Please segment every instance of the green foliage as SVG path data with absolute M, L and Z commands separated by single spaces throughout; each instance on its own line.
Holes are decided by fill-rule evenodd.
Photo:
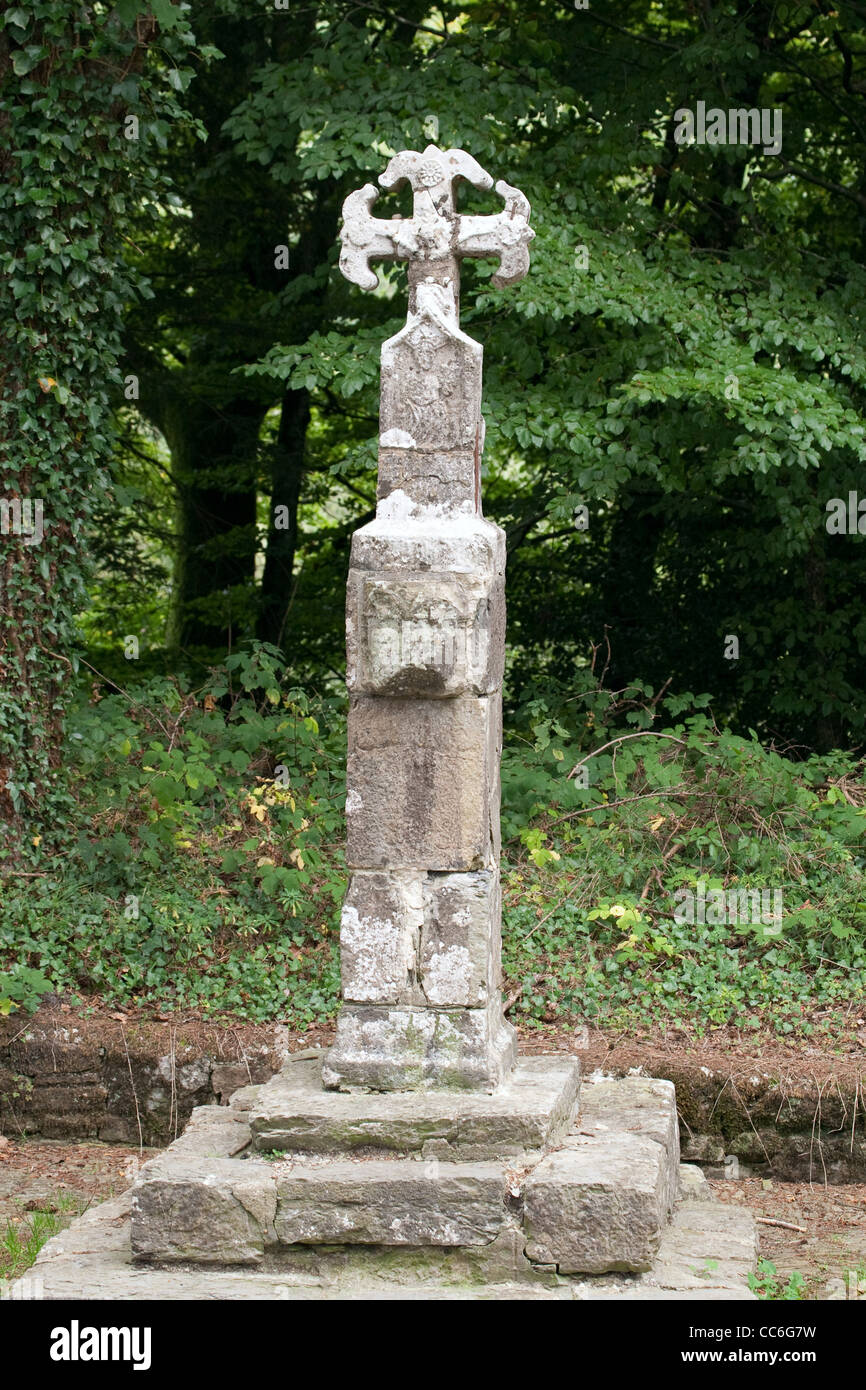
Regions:
M 751 1291 L 758 1299 L 766 1301 L 802 1301 L 806 1296 L 806 1285 L 804 1277 L 798 1272 L 791 1272 L 785 1282 L 773 1263 L 762 1256 L 758 1261 L 757 1273 L 748 1273 L 748 1283 Z
M 549 710 L 536 700 L 524 711 L 524 736 L 513 735 L 503 760 L 504 964 L 518 1011 L 538 1024 L 586 1019 L 629 1026 L 685 1021 L 699 1030 L 730 1024 L 747 1029 L 769 1025 L 782 1034 L 813 1032 L 815 1011 L 828 1008 L 835 1020 L 825 1028 L 832 1034 L 842 1007 L 866 994 L 866 914 L 863 889 L 866 782 L 863 761 L 838 755 L 794 763 L 758 743 L 717 729 L 707 714 L 696 711 L 707 697 L 660 697 L 639 681 L 615 697 L 590 685 L 574 706 Z M 705 910 L 705 920 L 676 920 L 684 891 L 709 899 L 734 892 L 722 911 Z M 782 917 L 766 921 L 747 894 L 782 891 Z M 583 765 L 588 786 L 566 774 Z
M 343 193 L 377 178 L 389 153 L 426 145 L 434 117 L 440 146 L 461 145 L 529 195 L 536 232 L 529 277 L 504 293 L 491 291 L 489 263 L 464 264 L 463 325 L 485 341 L 485 511 L 508 528 L 512 688 L 525 700 L 552 680 L 567 687 L 594 642 L 611 641 L 613 687 L 638 674 L 652 684 L 712 690 L 716 709 L 737 728 L 827 751 L 866 730 L 866 624 L 858 594 L 861 537 L 827 536 L 825 503 L 865 484 L 862 221 L 863 95 L 851 88 L 846 64 L 862 42 L 862 14 L 844 2 L 825 15 L 807 3 L 778 6 L 599 3 L 579 11 L 556 2 L 417 6 L 398 18 L 383 10 L 362 17 L 338 0 L 325 1 L 297 61 L 267 61 L 227 124 L 239 148 L 280 185 L 315 192 L 332 182 Z M 309 393 L 330 449 L 335 490 L 348 479 L 369 495 L 368 454 L 356 447 L 376 430 L 374 346 L 402 324 L 405 268 L 382 267 L 380 291 L 366 296 L 342 283 L 332 262 L 325 318 L 304 340 L 276 344 L 250 372 Z M 699 99 L 710 105 L 780 109 L 784 125 L 784 157 L 763 156 L 752 146 L 676 145 L 673 112 Z M 725 659 L 725 635 L 739 635 L 740 661 Z M 577 533 L 572 512 L 587 505 L 590 526 Z M 376 214 L 388 216 L 397 200 L 381 198 Z
M 282 1017 L 306 1024 L 333 1010 L 339 983 L 335 949 L 339 908 L 345 888 L 341 842 L 345 793 L 345 721 L 342 708 L 281 683 L 285 668 L 274 649 L 261 644 L 232 656 L 199 690 L 187 691 L 175 680 L 156 678 L 138 691 L 79 700 L 70 717 L 68 749 L 75 761 L 73 790 L 80 810 L 74 865 L 59 873 L 61 857 L 49 843 L 36 861 L 42 874 L 5 898 L 0 947 L 40 966 L 59 988 L 95 993 L 114 1003 L 161 1004 L 262 1019 Z
M 0 972 L 0 1016 L 6 1016 L 20 1009 L 32 1014 L 38 1008 L 41 998 L 52 989 L 51 983 L 42 972 L 20 964 L 13 964 L 8 972 Z
M 406 267 L 383 266 L 379 291 L 363 296 L 336 268 L 340 204 L 399 148 L 459 145 L 530 196 L 536 233 L 530 277 L 504 294 L 492 292 L 489 262 L 464 265 L 463 326 L 485 342 L 485 511 L 507 529 L 509 552 L 508 744 L 503 763 L 505 959 L 516 1014 L 540 1024 L 593 1017 L 627 1025 L 678 1020 L 809 1033 L 814 1013 L 863 996 L 863 760 L 849 748 L 866 732 L 866 623 L 860 591 L 861 535 L 828 535 L 825 503 L 864 486 L 864 423 L 862 15 L 844 0 L 825 13 L 803 0 L 788 6 L 594 1 L 586 11 L 549 0 L 367 6 L 324 0 L 282 11 L 225 0 L 191 10 L 207 42 L 195 52 L 184 5 L 86 7 L 36 0 L 0 16 L 2 363 L 0 496 L 45 499 L 45 540 L 0 536 L 0 829 L 31 862 L 4 885 L 0 938 L 6 1007 L 30 1007 L 45 979 L 107 1000 L 305 1022 L 332 1012 L 336 998 L 344 749 L 342 606 L 349 535 L 375 506 L 376 346 L 403 323 Z M 672 113 L 695 101 L 783 109 L 784 153 L 776 159 L 747 146 L 678 146 Z M 782 889 L 782 922 L 675 921 L 675 893 Z M 76 639 L 115 686 L 77 680 Z M 137 406 L 118 390 L 128 365 L 143 381 Z M 142 638 L 138 667 L 120 652 L 124 631 Z M 463 188 L 461 206 L 481 213 L 499 204 Z M 284 499 L 292 526 L 276 531 L 272 506 Z M 286 240 L 290 270 L 275 269 L 274 246 Z M 727 634 L 740 638 L 740 660 L 725 659 Z M 376 212 L 409 211 L 397 194 Z M 274 644 L 238 648 L 254 631 Z
M 588 681 L 578 700 L 552 708 L 535 701 L 514 718 L 502 760 L 504 963 L 513 1018 L 538 1026 L 588 1020 L 627 1028 L 684 1023 L 695 1029 L 770 1027 L 787 1036 L 838 1032 L 841 1012 L 863 999 L 866 979 L 866 905 L 863 890 L 866 785 L 862 761 L 839 754 L 795 764 L 754 740 L 718 731 L 704 709 L 705 697 L 657 695 L 642 682 L 614 696 Z M 0 961 L 8 975 L 40 971 L 53 986 L 112 1003 L 309 1024 L 334 1014 L 339 991 L 338 915 L 344 893 L 345 701 L 307 695 L 295 687 L 276 648 L 256 643 L 234 654 L 197 689 L 164 677 L 123 693 L 82 690 L 72 712 L 66 753 L 77 817 L 72 854 L 43 841 L 35 850 L 35 878 L 8 880 L 0 920 Z M 676 893 L 781 888 L 784 906 L 781 920 L 675 921 Z M 588 785 L 567 774 L 582 763 Z
M 5 1230 L 0 1237 L 0 1279 L 11 1280 L 17 1278 L 33 1265 L 46 1242 L 68 1226 L 73 1218 L 82 1213 L 81 1203 L 70 1194 L 60 1193 L 52 1202 L 50 1207 L 29 1213 L 19 1222 L 6 1221 Z
M 64 0 L 34 0 L 26 5 L 6 8 L 0 20 L 0 214 L 4 228 L 0 264 L 0 497 L 43 505 L 42 535 L 6 532 L 0 537 L 4 575 L 0 607 L 0 832 L 20 851 L 26 821 L 47 827 L 69 807 L 58 765 L 63 718 L 76 664 L 74 615 L 84 602 L 88 567 L 81 536 L 97 500 L 110 492 L 111 413 L 120 380 L 121 326 L 125 306 L 141 287 L 124 263 L 124 242 L 134 214 L 145 205 L 156 218 L 164 186 L 154 167 L 153 152 L 164 141 L 169 121 L 187 122 L 177 94 L 189 80 L 192 37 L 180 8 L 159 0 L 163 34 L 142 5 L 72 7 Z

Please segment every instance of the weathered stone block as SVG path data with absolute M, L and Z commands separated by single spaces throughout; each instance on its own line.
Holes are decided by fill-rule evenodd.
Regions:
M 669 1214 L 678 1196 L 680 1159 L 679 1130 L 674 1084 L 668 1081 L 642 1077 L 625 1077 L 588 1083 L 582 1088 L 579 1130 L 592 1132 L 602 1140 L 616 1134 L 637 1134 L 657 1142 L 664 1151 L 665 1201 Z M 568 1144 L 580 1143 L 583 1136 L 569 1137 L 564 1141 Z
M 397 433 L 381 437 L 378 458 L 378 482 L 377 495 L 380 501 L 399 490 L 416 505 L 429 508 L 446 506 L 473 515 L 479 510 L 480 451 L 473 448 L 449 450 L 425 450 L 391 447 L 385 442 L 395 440 Z
M 619 1134 L 607 1137 L 579 1138 L 570 1146 L 546 1156 L 527 1178 L 525 1188 L 525 1221 L 528 1258 L 545 1263 L 556 1263 L 561 1273 L 602 1273 L 608 1271 L 641 1271 L 650 1269 L 668 1218 L 666 1156 L 661 1145 L 637 1134 Z
M 327 1088 L 352 1089 L 358 1087 L 388 1091 L 436 1088 L 491 1090 L 502 1083 L 516 1060 L 516 1033 L 503 1017 L 498 998 L 484 1009 L 443 1009 L 344 1004 L 338 1019 L 335 1042 L 323 1065 L 322 1079 Z
M 579 1090 L 580 1070 L 577 1058 L 552 1056 L 524 1058 L 494 1093 L 443 1091 L 376 1093 L 323 1091 L 319 1064 L 313 1062 L 288 1063 L 279 1074 L 261 1088 L 248 1114 L 254 1149 L 259 1152 L 278 1150 L 315 1155 L 417 1153 L 447 1162 L 515 1157 L 538 1152 L 561 1141 L 571 1121 Z
M 713 1200 L 713 1195 L 706 1177 L 701 1168 L 695 1165 L 685 1164 L 680 1164 L 679 1171 L 679 1201 L 684 1202 L 708 1202 Z
M 60 1074 L 56 1084 L 46 1084 L 40 1077 L 40 1084 L 33 1088 L 28 1107 L 36 1116 L 49 1115 L 78 1114 L 88 1111 L 99 1112 L 105 1103 L 108 1093 L 104 1085 L 89 1080 L 73 1084 L 67 1084 L 73 1079 L 67 1074 Z
M 317 1168 L 295 1164 L 285 1177 L 278 1172 L 276 1183 L 278 1203 L 275 1227 L 277 1237 L 283 1244 L 314 1244 L 319 1243 L 427 1246 L 484 1246 L 494 1239 L 506 1221 L 504 1168 L 494 1163 L 459 1164 L 427 1163 L 412 1159 L 366 1160 L 336 1160 Z
M 234 1107 L 213 1105 L 197 1107 L 193 1112 L 182 1135 L 170 1146 L 172 1154 L 190 1158 L 230 1158 L 242 1153 L 250 1145 L 250 1131 L 246 1116 Z
M 425 572 L 455 574 L 461 573 L 478 577 L 505 573 L 505 532 L 500 527 L 477 516 L 470 517 L 457 513 L 434 520 L 400 490 L 380 502 L 380 516 L 353 534 L 351 550 L 351 568 L 379 571 Z
M 500 984 L 500 894 L 496 869 L 454 874 L 425 874 L 418 871 L 354 871 L 342 913 L 341 942 L 342 997 L 345 1002 L 483 1009 L 492 999 Z
M 488 694 L 500 689 L 503 674 L 505 619 L 504 581 L 500 574 L 475 578 L 464 575 L 386 573 L 352 569 L 347 590 L 347 686 L 353 694 L 439 698 L 471 693 Z
M 254 1264 L 261 1260 L 266 1245 L 275 1243 L 273 1223 L 276 1212 L 276 1189 L 272 1167 L 263 1161 L 242 1162 L 224 1158 L 190 1158 L 172 1151 L 144 1166 L 133 1191 L 131 1233 L 133 1258 L 170 1262 Z
M 97 1136 L 102 1116 L 98 1110 L 87 1110 L 78 1109 L 60 1114 L 45 1114 L 40 1117 L 39 1132 L 43 1138 L 58 1140 L 71 1140 Z M 134 1141 L 138 1142 L 137 1132 Z
M 401 699 L 385 700 L 363 696 L 354 698 L 350 704 L 346 810 L 347 826 L 347 861 L 352 868 L 416 868 L 438 871 L 484 868 L 490 864 L 499 844 L 499 795 L 498 764 L 501 751 L 501 701 L 499 696 L 442 700 Z
M 430 304 L 409 315 L 405 327 L 382 345 L 381 364 L 380 428 L 383 440 L 397 438 L 406 449 L 474 449 L 479 429 L 483 347 L 461 331 L 454 320 L 437 309 L 434 295 Z
M 414 982 L 424 909 L 423 876 L 417 873 L 360 871 L 353 873 L 342 912 L 340 937 L 342 996 L 345 1001 L 396 1003 L 410 1000 L 418 988 Z
M 420 941 L 420 980 L 425 1000 L 432 1005 L 477 1007 L 486 1004 L 500 983 L 500 901 L 498 872 L 494 869 L 468 873 L 427 875 L 427 903 Z

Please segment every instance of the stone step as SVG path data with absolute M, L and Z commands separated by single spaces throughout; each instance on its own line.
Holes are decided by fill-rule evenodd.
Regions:
M 133 1256 L 141 1261 L 257 1265 L 270 1253 L 299 1243 L 484 1247 L 505 1230 L 508 1207 L 519 1199 L 519 1182 L 506 1168 L 524 1171 L 552 1143 L 562 1141 L 572 1121 L 579 1089 L 579 1062 L 569 1057 L 526 1058 L 496 1095 L 456 1092 L 381 1094 L 325 1092 L 321 1086 L 319 1061 L 289 1062 L 280 1075 L 264 1086 L 244 1088 L 228 1106 L 196 1109 L 183 1135 L 140 1171 L 133 1191 L 131 1231 Z M 516 1221 L 511 1211 L 509 1228 L 517 1239 Z
M 283 1152 L 317 1155 L 362 1154 L 367 1157 L 417 1154 L 450 1162 L 502 1160 L 540 1154 L 562 1140 L 572 1121 L 580 1086 L 579 1059 L 562 1055 L 521 1058 L 506 1082 L 490 1094 L 460 1090 L 397 1092 L 344 1092 L 323 1090 L 320 1065 L 316 1061 L 290 1062 L 271 1081 L 257 1088 L 249 1103 L 248 1117 L 253 1147 L 258 1153 Z
M 576 1066 L 571 1059 L 527 1058 L 505 1095 L 489 1096 L 443 1093 L 377 1095 L 322 1092 L 315 1060 L 289 1064 L 278 1079 L 240 1094 L 229 1108 L 211 1107 L 197 1110 L 184 1135 L 138 1174 L 132 1205 L 132 1249 L 137 1260 L 259 1265 L 268 1254 L 296 1246 L 486 1247 L 501 1237 L 517 1241 L 521 1263 L 569 1275 L 648 1270 L 657 1254 L 679 1188 L 678 1137 L 674 1088 L 670 1083 L 643 1078 L 601 1079 L 585 1084 L 575 1117 Z M 256 1122 L 262 1151 L 275 1133 L 292 1151 L 277 1148 L 268 1159 L 252 1148 Z
M 637 1077 L 591 1081 L 583 1085 L 578 1117 L 557 1151 L 547 1155 L 527 1176 L 524 1197 L 524 1217 L 527 1240 L 526 1254 L 534 1261 L 554 1264 L 561 1273 L 599 1274 L 614 1271 L 642 1272 L 651 1269 L 679 1192 L 679 1141 L 674 1087 L 671 1083 Z
M 275 1165 L 277 1202 L 275 1233 L 283 1245 L 360 1244 L 391 1246 L 487 1246 L 506 1226 L 506 1174 L 502 1165 L 486 1162 L 458 1164 L 394 1158 L 382 1160 L 332 1160 L 317 1166 L 297 1163 Z

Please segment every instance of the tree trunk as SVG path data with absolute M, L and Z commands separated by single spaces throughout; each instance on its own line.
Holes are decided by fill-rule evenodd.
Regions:
M 631 679 L 648 674 L 645 668 L 646 646 L 654 641 L 652 592 L 654 587 L 656 552 L 664 530 L 664 523 L 653 507 L 660 494 L 646 493 L 633 486 L 625 489 L 618 500 L 611 530 L 607 566 L 603 587 L 602 615 L 612 651 L 606 678 L 607 688 L 620 689 Z
M 262 579 L 257 636 L 278 647 L 282 644 L 292 592 L 294 564 L 298 540 L 298 511 L 303 473 L 306 433 L 310 417 L 309 397 L 306 390 L 288 391 L 283 398 L 279 430 L 273 463 L 271 505 L 266 560 Z
M 251 631 L 256 547 L 256 487 L 255 468 L 258 437 L 266 410 L 263 401 L 238 398 L 218 407 L 182 398 L 171 404 L 165 411 L 165 434 L 178 484 L 177 546 L 168 645 L 175 650 L 204 648 L 223 654 Z

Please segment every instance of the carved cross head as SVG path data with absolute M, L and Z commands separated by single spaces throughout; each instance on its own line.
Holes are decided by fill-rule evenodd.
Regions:
M 495 181 L 470 154 L 458 149 L 441 150 L 430 144 L 423 152 L 403 151 L 393 157 L 378 181 L 382 188 L 390 191 L 408 182 L 413 191 L 413 217 L 374 218 L 371 209 L 380 192 L 371 182 L 344 199 L 340 269 L 347 279 L 368 291 L 377 287 L 379 278 L 369 263 L 374 260 L 405 260 L 409 262 L 410 312 L 415 311 L 417 285 L 432 282 L 451 290 L 456 314 L 459 304 L 459 261 L 465 257 L 498 259 L 499 267 L 491 282 L 497 288 L 516 283 L 525 276 L 529 267 L 529 243 L 536 235 L 529 225 L 530 205 L 523 193 L 502 180 Z M 483 192 L 492 189 L 503 199 L 504 209 L 492 215 L 469 215 L 456 213 L 454 184 L 462 178 Z

